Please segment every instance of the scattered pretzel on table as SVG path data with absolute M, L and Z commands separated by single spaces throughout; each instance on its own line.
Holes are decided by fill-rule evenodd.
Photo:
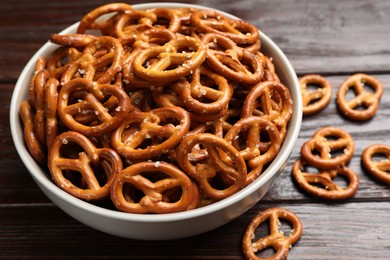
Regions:
M 245 232 L 242 242 L 242 246 L 244 255 L 247 260 L 259 260 L 263 259 L 276 260 L 286 259 L 291 246 L 298 241 L 302 234 L 303 230 L 302 224 L 297 215 L 283 208 L 269 208 L 259 213 L 252 219 Z M 257 238 L 256 231 L 261 225 L 261 224 L 269 221 L 269 235 L 263 237 Z M 285 235 L 281 228 L 281 224 L 280 220 L 286 220 L 292 227 L 291 235 Z M 261 252 L 261 251 L 270 247 L 274 248 L 275 252 L 273 256 L 264 258 L 255 254 Z
M 369 75 L 363 74 L 355 74 L 345 80 L 340 87 L 337 93 L 337 104 L 342 114 L 346 117 L 352 120 L 357 121 L 365 121 L 370 119 L 374 117 L 378 108 L 380 99 L 383 93 L 383 87 L 380 81 L 374 77 Z M 353 99 L 349 100 L 346 99 L 346 95 L 349 89 L 353 89 L 356 96 Z M 374 92 L 368 91 L 365 88 L 366 85 L 372 88 Z M 364 109 L 360 109 L 361 106 Z
M 336 167 L 346 163 L 352 158 L 354 151 L 354 141 L 351 135 L 343 129 L 335 127 L 325 127 L 316 131 L 311 139 L 307 141 L 302 145 L 301 150 L 301 157 L 311 165 L 319 168 L 328 169 Z M 341 150 L 343 152 L 340 154 L 332 155 L 332 152 L 336 152 Z
M 390 148 L 388 145 L 380 144 L 374 144 L 365 148 L 362 154 L 361 158 L 362 164 L 365 170 L 376 178 L 380 181 L 386 184 L 390 184 Z M 374 157 L 379 156 L 382 160 L 375 160 Z
M 358 189 L 359 184 L 359 180 L 355 172 L 350 168 L 344 165 L 336 167 L 333 169 L 324 170 L 326 169 L 319 169 L 318 173 L 305 172 L 305 162 L 299 159 L 294 162 L 292 169 L 293 178 L 303 190 L 312 195 L 324 199 L 335 200 L 339 200 L 348 198 L 353 197 Z M 339 176 L 346 177 L 348 183 L 347 187 L 343 188 L 332 180 Z
M 300 78 L 299 81 L 302 94 L 303 108 L 303 115 L 306 116 L 314 114 L 320 111 L 326 107 L 329 103 L 331 99 L 332 95 L 332 87 L 326 79 L 320 75 L 316 74 L 309 74 Z M 316 90 L 312 91 L 308 90 L 308 86 L 319 86 Z
M 239 191 L 260 176 L 277 155 L 283 142 L 292 111 L 292 99 L 288 88 L 280 81 L 272 59 L 261 53 L 261 41 L 258 28 L 244 21 L 230 19 L 216 11 L 189 8 L 136 10 L 129 4 L 113 3 L 96 8 L 82 18 L 74 34 L 53 34 L 49 40 L 59 46 L 52 54 L 38 59 L 30 82 L 27 99 L 22 104 L 20 110 L 27 147 L 34 159 L 42 165 L 47 165 L 55 183 L 70 194 L 83 200 L 96 201 L 109 197 L 118 210 L 136 213 L 165 213 L 189 210 L 221 200 Z
M 354 141 L 352 137 L 348 132 L 336 127 L 325 127 L 318 130 L 314 133 L 313 137 L 304 143 L 301 148 L 301 158 L 295 160 L 292 169 L 292 177 L 302 190 L 313 196 L 324 199 L 333 200 L 341 200 L 353 197 L 357 191 L 359 184 L 359 178 L 353 170 L 347 167 L 347 164 L 352 157 L 354 152 Z M 348 182 L 345 188 L 336 183 L 335 179 L 340 176 Z M 331 153 L 337 153 L 334 155 Z

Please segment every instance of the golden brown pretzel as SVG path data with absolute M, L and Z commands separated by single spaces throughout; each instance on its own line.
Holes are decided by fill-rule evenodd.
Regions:
M 67 132 L 63 132 L 54 139 L 48 157 L 48 165 L 53 179 L 59 187 L 78 198 L 86 200 L 98 200 L 109 196 L 111 186 L 115 176 L 122 170 L 122 162 L 120 157 L 113 149 L 105 148 L 96 148 L 87 137 L 79 133 L 72 131 Z M 77 145 L 80 150 L 77 158 L 72 157 L 68 157 L 62 152 L 65 146 Z M 67 170 L 71 173 L 81 174 L 79 181 L 72 181 L 72 176 L 67 174 Z
M 112 13 L 118 13 L 116 14 L 125 13 L 130 13 L 134 11 L 133 6 L 123 3 L 110 3 L 112 4 L 107 4 L 99 7 L 86 14 L 81 20 L 78 26 L 77 31 L 78 34 L 85 34 L 87 30 L 91 29 L 95 29 L 100 30 L 103 35 L 111 35 L 113 32 L 113 26 L 115 22 L 115 18 L 111 18 L 100 21 L 98 20 L 103 16 Z
M 388 145 L 380 144 L 374 144 L 366 147 L 361 156 L 362 164 L 365 170 L 376 178 L 383 183 L 390 184 L 390 148 Z M 385 159 L 380 160 L 376 160 L 372 157 L 379 156 L 382 155 Z
M 325 127 L 316 131 L 311 139 L 307 141 L 302 145 L 301 150 L 301 157 L 311 165 L 316 167 L 326 169 L 330 169 L 345 164 L 352 158 L 354 151 L 354 141 L 351 135 L 347 132 L 340 128 L 334 127 Z M 332 152 L 338 151 L 342 150 L 342 154 L 336 154 L 336 156 L 332 156 Z
M 286 132 L 286 128 L 288 123 L 291 118 L 292 112 L 292 107 L 293 101 L 288 88 L 281 83 L 275 82 L 265 81 L 267 82 L 262 82 L 253 87 L 246 97 L 242 110 L 242 117 L 247 117 L 253 115 L 261 116 L 269 120 L 275 124 L 278 129 L 283 140 Z
M 326 79 L 320 75 L 316 74 L 309 74 L 300 78 L 299 81 L 302 94 L 303 106 L 303 115 L 305 116 L 314 114 L 325 108 L 329 103 L 331 99 L 332 95 L 332 87 Z M 309 91 L 307 87 L 310 85 L 314 85 L 320 87 L 313 91 Z
M 242 246 L 244 255 L 247 260 L 258 260 L 262 259 L 275 260 L 279 260 L 286 259 L 291 246 L 298 241 L 301 236 L 303 231 L 302 224 L 296 214 L 287 210 L 280 208 L 270 208 L 261 212 L 252 219 L 245 232 L 242 242 Z M 269 220 L 269 235 L 261 237 L 255 241 L 256 237 L 255 233 L 257 228 Z M 280 220 L 288 221 L 292 227 L 291 235 L 286 236 L 280 228 Z M 271 257 L 263 258 L 256 255 L 256 253 L 271 247 L 275 249 L 275 254 Z
M 79 58 L 67 66 L 66 67 L 61 76 L 61 85 L 63 85 L 75 78 L 80 78 L 80 77 L 95 81 L 100 84 L 115 82 L 116 75 L 122 70 L 122 64 L 123 48 L 119 41 L 112 37 L 108 36 L 99 36 L 92 42 L 85 47 Z
M 259 56 L 237 46 L 232 40 L 227 37 L 217 34 L 208 33 L 202 37 L 202 41 L 209 46 L 207 49 L 207 62 L 214 70 L 231 80 L 244 84 L 252 85 L 257 83 L 263 78 L 263 68 Z M 213 48 L 210 47 L 210 43 L 217 45 Z
M 372 118 L 375 114 L 379 105 L 379 101 L 383 93 L 383 87 L 380 81 L 373 77 L 369 75 L 363 74 L 355 74 L 344 81 L 340 87 L 337 93 L 337 104 L 342 114 L 346 117 L 352 120 L 359 121 L 364 121 Z M 345 96 L 350 88 L 353 88 L 354 92 L 356 96 L 351 100 L 347 100 Z M 367 85 L 370 86 L 375 92 L 368 91 L 363 88 Z M 365 109 L 358 109 L 362 107 Z
M 39 163 L 43 165 L 46 164 L 46 152 L 42 145 L 39 141 L 35 133 L 34 128 L 34 113 L 32 108 L 29 102 L 26 100 L 21 103 L 20 110 L 20 115 L 22 119 L 24 126 L 24 136 L 28 150 L 32 157 Z
M 176 38 L 175 34 L 168 30 L 163 28 L 154 28 L 143 32 L 138 34 L 133 44 L 133 50 L 126 53 L 123 62 L 123 76 L 126 82 L 126 89 L 131 90 L 138 88 L 151 88 L 152 84 L 149 82 L 137 76 L 134 72 L 133 61 L 143 50 L 156 46 L 162 46 L 172 40 Z M 156 85 L 159 85 L 157 81 Z
M 115 34 L 116 38 L 118 38 L 122 44 L 127 44 L 135 41 L 137 37 L 137 34 L 149 29 L 153 28 L 152 24 L 158 19 L 153 13 L 141 10 L 135 10 L 129 13 L 124 13 L 119 16 L 114 26 Z
M 208 197 L 219 200 L 227 197 L 235 193 L 244 187 L 246 182 L 247 172 L 245 161 L 236 149 L 225 140 L 212 134 L 206 133 L 189 135 L 181 142 L 177 149 L 177 160 L 181 168 L 198 183 L 201 192 L 205 193 Z M 202 145 L 207 151 L 207 160 L 198 162 L 194 166 L 191 162 L 193 148 L 198 145 Z M 218 175 L 222 179 L 227 177 L 235 180 L 230 186 L 220 188 L 212 186 L 212 179 Z M 224 153 L 230 158 L 233 163 L 231 164 L 223 160 L 223 158 L 220 153 Z
M 178 32 L 180 28 L 181 24 L 181 20 L 177 12 L 176 13 L 173 9 L 167 8 L 155 8 L 153 9 L 149 9 L 148 12 L 155 14 L 157 18 L 157 21 L 152 25 L 155 27 L 160 28 L 158 27 L 166 28 L 170 31 L 174 33 Z M 164 20 L 164 23 L 159 22 Z
M 276 72 L 275 67 L 273 63 L 272 58 L 266 57 L 268 56 L 263 55 L 262 58 L 263 58 L 264 70 L 264 74 L 263 81 L 273 81 L 280 82 L 280 80 Z
M 281 141 L 280 135 L 276 127 L 272 122 L 260 117 L 251 116 L 249 117 L 243 118 L 233 125 L 223 138 L 233 145 L 237 149 L 244 160 L 248 161 L 247 165 L 253 170 L 247 174 L 247 185 L 253 181 L 261 174 L 263 167 L 274 159 L 280 150 Z M 266 132 L 270 141 L 267 140 L 267 151 L 260 151 L 260 146 L 265 142 L 261 140 L 261 133 Z
M 58 134 L 59 130 L 57 115 L 57 104 L 58 104 L 57 100 L 58 96 L 57 97 L 58 89 L 60 84 L 58 80 L 54 78 L 52 78 L 47 81 L 45 88 L 45 109 L 46 121 L 45 128 L 46 140 L 46 144 L 49 151 L 52 146 L 52 143 Z
M 111 198 L 115 206 L 122 211 L 133 213 L 169 213 L 187 210 L 197 204 L 195 188 L 189 177 L 178 168 L 165 162 L 155 161 L 137 163 L 128 167 L 118 174 L 116 177 L 111 190 Z M 170 194 L 173 190 L 178 191 L 180 195 L 176 198 Z M 137 196 L 137 192 L 143 194 Z
M 51 76 L 52 77 L 57 79 L 60 80 L 65 70 L 67 70 L 69 66 L 81 56 L 81 52 L 79 52 L 76 48 L 70 47 L 66 47 L 62 46 L 54 51 L 47 61 L 47 69 Z
M 193 12 L 191 16 L 191 21 L 201 33 L 213 33 L 221 35 L 229 38 L 238 44 L 252 44 L 259 40 L 259 33 L 257 28 L 251 24 L 241 20 L 233 20 L 226 17 L 220 13 L 212 10 L 198 10 Z
M 50 41 L 56 44 L 62 45 L 63 46 L 67 46 L 77 48 L 82 48 L 86 46 L 92 42 L 96 39 L 96 37 L 92 35 L 82 34 L 63 34 L 65 35 L 57 34 L 52 34 L 50 38 Z
M 40 143 L 44 145 L 46 144 L 46 139 L 45 126 L 46 122 L 45 103 L 45 89 L 47 81 L 50 79 L 50 74 L 45 70 L 41 70 L 35 75 L 34 82 L 34 89 L 33 93 L 34 93 L 35 106 L 34 125 L 34 131 Z
M 135 111 L 129 114 L 112 134 L 111 139 L 111 143 L 115 150 L 123 156 L 129 159 L 146 160 L 160 154 L 166 153 L 180 142 L 182 138 L 188 131 L 190 124 L 190 120 L 187 112 L 183 108 L 173 106 L 159 108 L 146 112 Z M 149 141 L 150 144 L 143 144 Z
M 316 197 L 323 198 L 321 199 L 338 200 L 345 199 L 353 197 L 358 189 L 359 184 L 359 180 L 357 175 L 353 171 L 353 170 L 345 166 L 339 166 L 333 169 L 325 170 L 319 169 L 319 173 L 314 173 L 306 172 L 304 168 L 305 168 L 306 163 L 301 160 L 295 160 L 292 170 L 292 175 L 295 180 L 302 189 L 308 193 Z M 339 176 L 344 176 L 348 181 L 348 185 L 344 189 L 332 180 Z
M 174 41 L 170 41 L 163 46 L 158 46 L 146 49 L 139 54 L 133 61 L 134 72 L 140 77 L 150 82 L 165 83 L 171 82 L 188 75 L 206 59 L 206 46 L 199 40 L 193 37 L 185 36 L 178 36 Z M 154 63 L 150 62 L 156 58 L 158 60 Z
M 163 46 L 167 43 L 176 38 L 176 34 L 169 30 L 164 28 L 154 28 L 145 31 L 137 35 L 136 40 L 133 44 L 133 48 L 136 49 L 138 48 L 145 49 L 155 46 Z
M 110 131 L 118 127 L 130 111 L 131 107 L 129 96 L 121 89 L 113 85 L 107 84 L 98 85 L 90 80 L 84 79 L 75 79 L 62 86 L 62 87 L 59 93 L 58 100 L 58 113 L 60 118 L 66 126 L 73 130 L 88 136 L 97 136 Z M 98 121 L 97 125 L 85 125 L 76 121 L 74 117 L 75 115 L 85 113 L 82 111 L 87 111 L 92 110 L 97 117 Z M 108 96 L 116 98 L 116 107 L 110 111 L 102 102 Z M 82 96 L 74 103 L 70 102 L 72 93 L 82 90 Z
M 213 114 L 218 113 L 226 109 L 233 93 L 233 88 L 224 77 L 203 66 L 200 66 L 193 71 L 190 82 L 188 83 L 189 87 L 183 87 L 179 88 L 181 97 L 183 98 L 184 106 L 190 111 L 200 114 Z
M 46 70 L 47 64 L 47 58 L 45 57 L 41 57 L 39 58 L 38 58 L 35 64 L 33 76 L 32 77 L 29 84 L 28 94 L 28 98 L 27 98 L 33 108 L 35 108 L 35 92 L 34 94 L 36 84 L 40 84 L 38 79 L 38 83 L 36 80 L 36 77 L 39 72 L 43 70 Z
M 186 108 L 184 101 L 180 94 L 187 85 L 188 87 L 188 80 L 183 80 L 181 81 L 172 83 L 161 88 L 159 88 L 152 92 L 153 99 L 158 105 L 162 107 L 169 106 L 178 106 L 184 108 Z M 222 111 L 215 113 L 202 114 L 193 112 L 191 111 L 187 111 L 190 116 L 192 122 L 202 123 L 209 122 L 217 120 L 225 115 L 228 111 L 228 107 L 225 107 Z

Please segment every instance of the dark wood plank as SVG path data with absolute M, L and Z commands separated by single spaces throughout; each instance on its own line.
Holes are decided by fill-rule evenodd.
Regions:
M 242 259 L 241 246 L 241 240 L 247 226 L 253 217 L 261 210 L 271 207 L 282 207 L 294 212 L 298 215 L 302 222 L 304 230 L 303 237 L 291 248 L 288 259 L 310 260 L 315 259 L 363 259 L 387 259 L 390 251 L 390 202 L 368 203 L 324 204 L 320 203 L 310 204 L 285 204 L 276 202 L 270 203 L 258 204 L 242 216 L 220 228 L 198 236 L 171 241 L 139 241 L 110 236 L 83 225 L 72 219 L 55 207 L 9 207 L 0 209 L 0 232 L 5 239 L 0 239 L 0 258 L 5 259 L 62 259 L 69 257 L 80 259 L 168 259 Z M 291 230 L 285 227 L 286 235 Z
M 242 216 L 222 227 L 199 236 L 171 241 L 139 241 L 120 238 L 105 234 L 85 226 L 68 216 L 49 201 L 34 182 L 19 158 L 12 142 L 8 119 L 10 100 L 15 82 L 22 68 L 38 48 L 45 43 L 51 34 L 59 31 L 79 20 L 85 13 L 100 5 L 113 1 L 108 0 L 90 1 L 69 0 L 65 1 L 25 0 L 19 1 L 5 0 L 0 2 L 0 91 L 0 259 L 244 259 L 241 250 L 241 238 L 251 219 L 261 210 L 272 207 L 284 207 L 296 213 L 303 222 L 304 234 L 296 245 L 292 248 L 288 259 L 383 259 L 390 259 L 390 187 L 379 183 L 364 172 L 360 165 L 360 156 L 364 148 L 373 143 L 389 143 L 390 127 L 387 122 L 390 108 L 390 69 L 388 45 L 390 41 L 390 2 L 385 0 L 336 1 L 245 0 L 241 1 L 181 0 L 176 2 L 201 4 L 226 11 L 253 23 L 274 40 L 288 56 L 299 76 L 311 72 L 325 74 L 333 85 L 333 98 L 331 104 L 321 113 L 304 119 L 298 140 L 285 170 L 265 198 Z M 330 125 L 338 126 L 350 132 L 355 140 L 355 154 L 349 165 L 360 177 L 360 186 L 355 198 L 341 202 L 326 202 L 307 196 L 296 186 L 291 178 L 291 165 L 299 156 L 299 148 L 317 129 Z M 377 114 L 374 119 L 364 123 L 351 122 L 341 117 L 335 105 L 335 97 L 338 86 L 348 76 L 356 72 L 374 74 L 385 85 L 385 92 Z M 144 0 L 127 2 L 131 4 L 150 2 Z
M 362 71 L 371 72 L 388 72 L 390 68 L 388 62 L 388 47 L 390 27 L 388 25 L 390 21 L 390 1 L 355 1 L 351 0 L 343 1 L 334 0 L 328 1 L 286 1 L 278 1 L 278 9 L 271 2 L 254 4 L 258 9 L 258 13 L 253 12 L 253 19 L 257 19 L 259 27 L 276 42 L 287 55 L 298 73 L 308 73 L 319 72 L 332 74 L 349 73 Z
M 202 1 L 186 1 L 182 0 L 177 2 L 201 4 L 219 9 L 233 14 L 249 21 L 257 26 L 275 41 L 291 60 L 295 69 L 298 73 L 321 72 L 331 74 L 349 73 L 358 71 L 377 72 L 390 72 L 388 45 L 390 38 L 390 2 L 385 0 L 369 1 L 298 1 L 283 0 L 278 2 L 276 9 L 274 3 L 265 0 L 255 1 L 214 1 L 210 0 Z M 38 48 L 46 42 L 52 33 L 58 32 L 82 18 L 85 13 L 100 5 L 111 1 L 82 1 L 70 0 L 65 2 L 59 1 L 17 1 L 8 0 L 0 2 L 0 10 L 2 14 L 0 26 L 0 80 L 15 80 L 25 64 Z M 146 3 L 150 1 L 129 1 L 130 4 Z

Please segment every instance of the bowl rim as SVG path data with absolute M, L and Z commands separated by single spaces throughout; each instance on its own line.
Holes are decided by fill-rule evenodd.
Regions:
M 222 210 L 234 204 L 260 189 L 269 179 L 279 172 L 290 155 L 298 136 L 300 130 L 302 114 L 302 103 L 298 81 L 295 71 L 286 56 L 278 46 L 266 35 L 259 30 L 262 41 L 267 43 L 273 51 L 277 52 L 283 63 L 286 67 L 287 77 L 291 77 L 294 83 L 297 93 L 293 105 L 293 109 L 294 113 L 291 119 L 289 128 L 288 137 L 284 141 L 280 151 L 277 156 L 263 173 L 252 183 L 236 193 L 222 200 L 203 207 L 181 212 L 162 214 L 139 214 L 123 212 L 116 210 L 101 207 L 74 197 L 58 187 L 34 160 L 29 153 L 24 143 L 23 128 L 19 116 L 19 106 L 21 102 L 25 97 L 19 93 L 25 91 L 26 87 L 22 80 L 28 78 L 32 67 L 34 67 L 36 60 L 40 57 L 50 48 L 54 49 L 58 46 L 48 41 L 44 44 L 31 58 L 25 66 L 19 76 L 12 95 L 10 109 L 10 125 L 12 138 L 17 151 L 21 159 L 35 181 L 39 186 L 43 186 L 50 192 L 57 197 L 74 206 L 84 211 L 94 214 L 113 219 L 135 222 L 149 223 L 160 222 L 167 222 L 190 219 L 209 214 Z M 135 4 L 131 6 L 136 9 L 165 8 L 191 8 L 215 10 L 233 19 L 241 19 L 233 15 L 220 10 L 202 5 L 167 2 L 165 3 L 157 3 Z M 76 30 L 79 21 L 59 32 L 61 34 L 68 33 Z M 275 173 L 270 173 L 271 169 Z

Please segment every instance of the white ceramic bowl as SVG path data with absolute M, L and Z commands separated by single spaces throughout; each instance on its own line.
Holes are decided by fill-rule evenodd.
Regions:
M 20 157 L 35 181 L 46 196 L 65 212 L 82 223 L 101 231 L 118 236 L 136 239 L 151 240 L 165 240 L 191 236 L 209 231 L 223 225 L 244 213 L 259 201 L 266 193 L 283 170 L 297 138 L 300 130 L 302 111 L 301 95 L 298 81 L 294 70 L 287 58 L 271 39 L 260 32 L 262 43 L 262 52 L 273 59 L 278 75 L 283 83 L 289 88 L 294 102 L 292 117 L 288 127 L 286 138 L 279 153 L 272 163 L 261 176 L 248 186 L 237 193 L 223 200 L 204 207 L 184 212 L 152 215 L 125 213 L 96 206 L 76 198 L 62 190 L 53 183 L 30 155 L 26 147 L 23 136 L 23 127 L 19 115 L 19 108 L 22 101 L 27 97 L 29 82 L 32 75 L 35 63 L 39 57 L 51 54 L 58 46 L 48 42 L 39 49 L 27 64 L 20 75 L 13 93 L 10 110 L 10 123 L 13 140 Z M 180 7 L 191 7 L 201 9 L 210 9 L 210 8 L 194 5 L 171 3 L 151 3 L 147 4 L 134 5 L 134 9 L 147 9 L 159 7 L 175 8 Z M 78 22 L 62 31 L 63 34 L 76 32 Z M 239 19 L 229 14 L 224 13 L 228 18 Z

